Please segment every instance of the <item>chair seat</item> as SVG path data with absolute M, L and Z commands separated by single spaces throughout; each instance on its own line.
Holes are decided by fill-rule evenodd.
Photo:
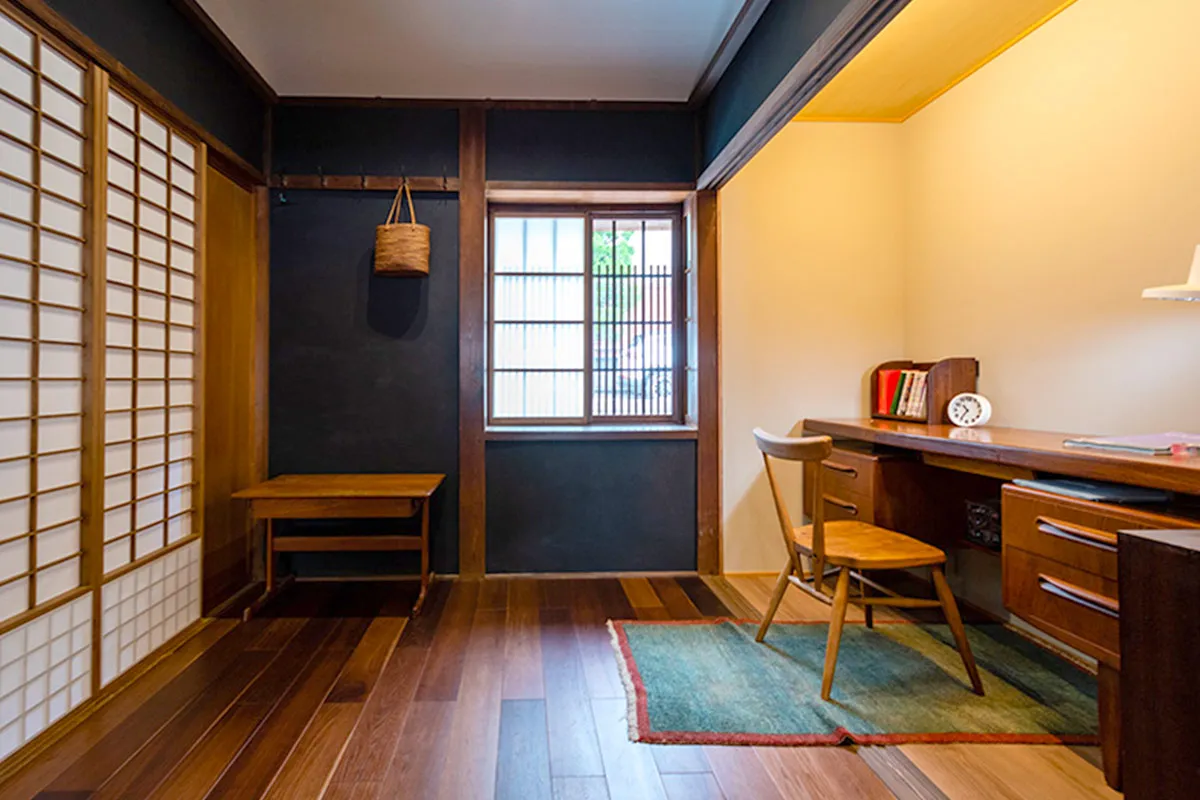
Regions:
M 842 520 L 825 522 L 825 560 L 827 564 L 858 569 L 899 569 L 940 564 L 946 562 L 946 555 L 941 549 L 900 533 L 862 522 Z M 807 555 L 812 553 L 812 525 L 793 528 L 793 541 Z

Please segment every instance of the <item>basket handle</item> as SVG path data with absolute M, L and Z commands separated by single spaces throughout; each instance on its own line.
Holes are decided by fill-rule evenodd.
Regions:
M 407 179 L 405 178 L 398 189 L 387 218 L 385 224 L 390 225 L 400 222 L 402 207 L 401 200 L 402 194 L 407 200 L 412 224 L 416 224 L 415 211 Z

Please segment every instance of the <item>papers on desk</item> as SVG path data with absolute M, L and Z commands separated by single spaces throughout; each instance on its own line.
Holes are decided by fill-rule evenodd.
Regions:
M 1068 439 L 1064 441 L 1064 446 L 1109 450 L 1145 455 L 1168 455 L 1181 451 L 1188 454 L 1200 453 L 1200 434 L 1177 432 L 1108 437 L 1091 437 Z

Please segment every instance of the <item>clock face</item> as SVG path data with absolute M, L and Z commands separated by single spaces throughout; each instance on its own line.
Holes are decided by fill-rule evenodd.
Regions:
M 962 427 L 971 427 L 986 424 L 990 418 L 992 409 L 989 401 L 981 395 L 970 393 L 963 393 L 952 398 L 947 407 L 947 414 L 954 425 Z

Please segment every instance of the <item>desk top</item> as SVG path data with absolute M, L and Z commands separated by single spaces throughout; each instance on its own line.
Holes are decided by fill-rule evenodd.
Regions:
M 935 425 L 859 418 L 855 419 L 810 419 L 803 422 L 804 432 L 861 441 L 918 451 L 967 458 L 1071 476 L 1195 494 L 1200 494 L 1200 456 L 1145 456 L 1093 449 L 1063 446 L 1063 441 L 1078 434 L 995 427 L 961 428 L 943 424 Z
M 440 474 L 334 474 L 330 475 L 282 475 L 235 493 L 233 498 L 242 499 L 413 499 L 430 497 L 444 480 L 445 476 Z

